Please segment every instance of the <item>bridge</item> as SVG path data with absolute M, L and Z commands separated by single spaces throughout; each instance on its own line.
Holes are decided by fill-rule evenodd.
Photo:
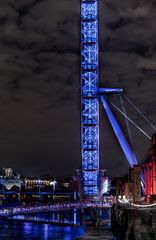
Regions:
M 20 206 L 16 207 L 2 208 L 0 210 L 0 216 L 3 217 L 7 217 L 9 216 L 22 214 L 33 213 L 55 211 L 67 210 L 74 209 L 94 208 L 105 208 L 107 209 L 111 207 L 113 205 L 109 203 L 92 203 L 88 202 L 84 203 L 76 202 L 78 203 L 62 203 L 50 204 L 34 205 Z
M 51 196 L 58 195 L 62 195 L 66 196 L 64 195 L 74 196 L 76 198 L 78 197 L 78 193 L 76 192 L 61 192 L 51 191 L 53 192 L 47 191 L 13 191 L 9 190 L 11 191 L 0 191 L 0 195 L 5 195 L 3 196 L 8 195 L 53 195 Z

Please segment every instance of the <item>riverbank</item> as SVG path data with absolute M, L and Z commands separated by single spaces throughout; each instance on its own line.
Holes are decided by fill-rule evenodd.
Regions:
M 100 227 L 86 227 L 85 232 L 85 234 L 81 237 L 74 239 L 77 240 L 115 240 L 115 239 L 112 232 L 108 229 L 103 229 Z

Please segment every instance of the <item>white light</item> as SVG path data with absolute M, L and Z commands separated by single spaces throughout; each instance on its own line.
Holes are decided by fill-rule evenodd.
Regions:
M 133 204 L 133 203 L 131 204 L 135 207 L 144 208 L 156 206 L 156 203 L 145 205 Z
M 54 192 L 57 182 L 55 179 L 54 181 L 52 181 L 50 182 L 50 186 L 53 186 L 53 190 Z

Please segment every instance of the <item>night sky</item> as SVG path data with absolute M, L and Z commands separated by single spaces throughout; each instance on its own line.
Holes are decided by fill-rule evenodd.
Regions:
M 58 176 L 68 176 L 72 174 L 74 169 L 81 167 L 80 142 L 80 105 L 79 92 L 80 88 L 79 71 L 80 56 L 79 42 L 80 0 L 0 0 L 0 7 L 0 167 L 11 167 L 25 175 L 35 175 L 48 174 Z M 156 101 L 155 97 L 156 83 L 156 2 L 152 0 L 117 0 L 100 0 L 100 85 L 107 87 L 122 87 L 129 97 L 156 126 Z M 100 113 L 101 138 L 100 147 L 101 167 L 107 169 L 109 175 L 116 176 L 127 173 L 128 166 L 109 125 L 101 106 Z M 132 132 L 140 158 L 140 162 L 144 162 L 150 142 L 147 138 L 132 127 Z M 133 111 L 132 117 L 150 136 L 155 132 Z M 127 104 L 127 114 L 132 112 Z M 124 122 L 123 117 L 119 122 Z

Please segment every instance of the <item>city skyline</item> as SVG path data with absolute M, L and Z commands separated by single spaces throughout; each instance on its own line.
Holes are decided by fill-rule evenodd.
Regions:
M 38 175 L 45 173 L 63 176 L 68 176 L 72 174 L 75 168 L 80 168 L 81 164 L 80 139 L 80 69 L 79 35 L 80 13 L 80 0 L 66 0 L 60 2 L 28 0 L 17 3 L 11 0 L 6 0 L 0 4 L 1 27 L 0 42 L 0 72 L 1 76 L 0 83 L 0 110 L 1 114 L 0 125 L 1 140 L 0 155 L 0 165 L 17 169 L 23 174 Z M 127 2 L 101 1 L 100 2 L 100 85 L 107 87 L 123 87 L 126 93 L 155 125 L 156 114 L 155 109 L 156 104 L 154 92 L 155 92 L 156 64 L 154 24 L 156 20 L 155 4 L 144 1 L 137 3 L 133 1 Z M 119 147 L 101 108 L 100 113 L 100 121 L 101 127 L 100 138 L 101 142 L 100 147 L 101 167 L 108 169 L 108 174 L 114 177 L 127 172 L 128 164 Z M 137 143 L 137 147 L 142 146 L 139 152 L 143 161 L 150 145 L 148 140 L 134 130 L 134 135 Z M 150 136 L 154 133 L 135 113 L 134 117 Z

